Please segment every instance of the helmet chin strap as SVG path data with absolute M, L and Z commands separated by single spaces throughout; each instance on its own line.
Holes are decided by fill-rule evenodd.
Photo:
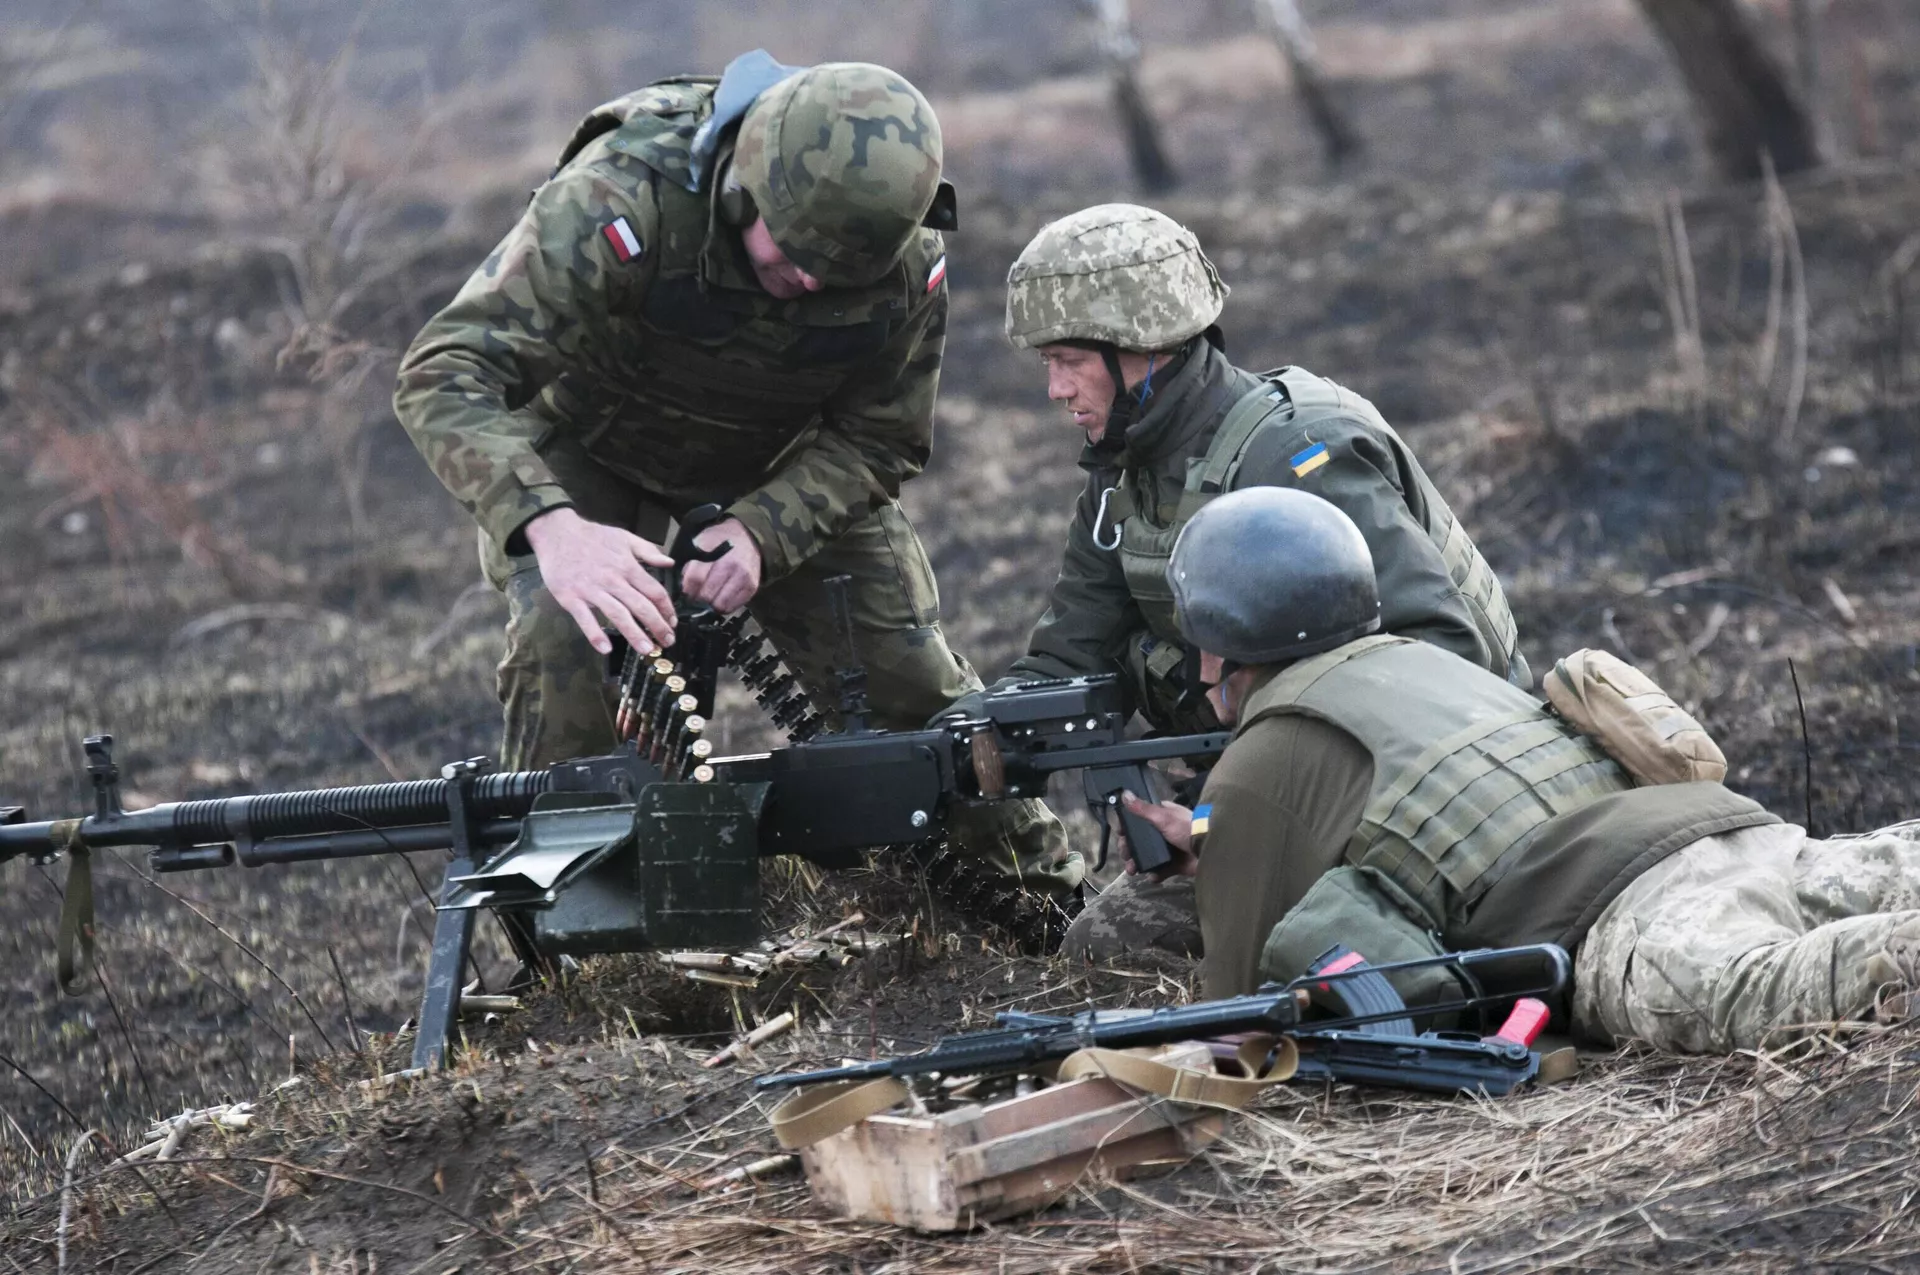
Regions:
M 1200 673 L 1202 654 L 1198 647 L 1188 642 L 1185 647 L 1181 671 L 1181 690 L 1175 706 L 1177 711 L 1191 711 L 1202 703 L 1209 688 L 1203 685 Z M 1230 702 L 1226 681 L 1244 666 L 1239 663 L 1222 657 L 1220 680 L 1215 685 L 1221 686 L 1223 702 Z
M 1119 359 L 1117 346 L 1110 342 L 1099 342 L 1098 348 L 1114 388 L 1114 393 L 1100 445 L 1117 452 L 1124 444 L 1124 435 L 1131 426 L 1138 421 L 1153 393 L 1153 379 L 1158 356 L 1149 353 L 1146 376 L 1138 393 L 1128 389 Z
M 1200 669 L 1202 655 L 1198 647 L 1188 643 L 1183 658 L 1180 693 L 1175 706 L 1177 711 L 1191 711 L 1203 701 L 1209 688 L 1202 683 Z M 1235 661 L 1222 657 L 1219 680 L 1215 684 L 1220 690 L 1223 707 L 1230 712 L 1236 711 L 1228 684 L 1230 678 L 1245 666 Z

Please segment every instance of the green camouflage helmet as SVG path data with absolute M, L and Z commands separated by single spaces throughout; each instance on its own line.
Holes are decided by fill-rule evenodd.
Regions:
M 942 141 L 938 121 L 928 101 L 907 80 L 886 68 L 864 63 L 830 63 L 808 68 L 761 93 L 743 119 L 735 146 L 733 177 L 750 194 L 774 241 L 792 263 L 829 286 L 865 286 L 878 280 L 892 267 L 932 207 L 941 177 Z
M 1159 212 L 1135 204 L 1107 204 L 1085 209 L 1046 225 L 1019 255 L 1008 275 L 1006 334 L 1017 348 L 1031 348 L 1068 340 L 1109 343 L 1123 350 L 1143 352 L 1169 349 L 1205 331 L 1219 317 L 1228 291 L 1191 231 Z

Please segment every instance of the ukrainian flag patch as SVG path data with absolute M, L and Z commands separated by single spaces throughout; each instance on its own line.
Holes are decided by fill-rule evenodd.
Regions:
M 1192 812 L 1192 819 L 1190 831 L 1192 837 L 1198 837 L 1206 834 L 1209 827 L 1211 808 L 1211 804 L 1205 804 L 1195 808 Z
M 1328 463 L 1330 457 L 1327 444 L 1321 441 L 1293 455 L 1288 462 L 1296 476 L 1303 477 Z

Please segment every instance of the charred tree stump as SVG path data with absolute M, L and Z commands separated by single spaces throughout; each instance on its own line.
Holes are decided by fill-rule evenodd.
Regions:
M 1316 45 L 1295 0 L 1255 0 L 1256 12 L 1286 58 L 1297 93 L 1321 141 L 1327 161 L 1336 166 L 1359 155 L 1365 147 L 1359 132 L 1334 100 L 1331 85 L 1319 61 Z
M 1120 114 L 1132 167 L 1143 188 L 1152 194 L 1171 190 L 1179 184 L 1178 174 L 1168 158 L 1160 136 L 1158 125 L 1147 105 L 1137 77 L 1141 50 L 1131 25 L 1128 0 L 1086 0 L 1101 23 L 1101 44 L 1112 77 L 1116 107 Z
M 1709 151 L 1718 171 L 1728 179 L 1749 180 L 1763 176 L 1762 154 L 1770 155 L 1776 171 L 1783 174 L 1814 168 L 1822 162 L 1811 114 L 1780 65 L 1767 51 L 1740 0 L 1636 0 L 1672 54 L 1700 117 Z

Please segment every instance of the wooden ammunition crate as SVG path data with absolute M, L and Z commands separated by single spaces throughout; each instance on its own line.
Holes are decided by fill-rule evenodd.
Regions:
M 1140 1095 L 1104 1078 L 1089 1077 L 992 1103 L 963 1106 L 931 1116 L 878 1114 L 802 1150 L 801 1159 L 816 1200 L 833 1212 L 855 1219 L 885 1221 L 926 1231 L 951 1231 L 1045 1206 L 1089 1176 L 1117 1176 L 1121 1170 L 1154 1162 L 1181 1162 L 1219 1136 L 1224 1118 L 1218 1111 Z M 1166 1046 L 1156 1057 L 1177 1065 L 1210 1071 L 1212 1058 L 1204 1043 Z

